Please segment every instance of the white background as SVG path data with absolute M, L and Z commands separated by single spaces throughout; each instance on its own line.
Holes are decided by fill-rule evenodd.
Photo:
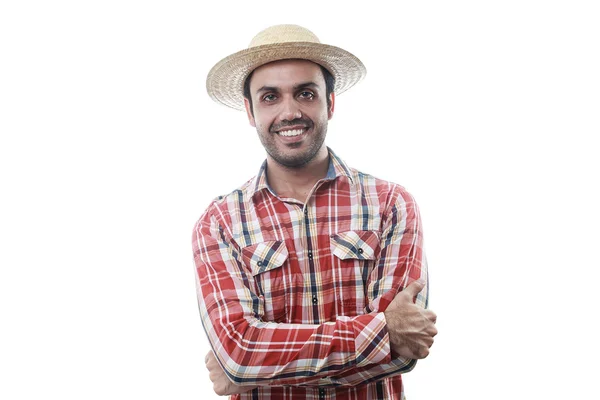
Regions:
M 0 7 L 0 399 L 214 399 L 203 362 L 208 345 L 197 311 L 190 241 L 193 225 L 213 197 L 230 192 L 255 174 L 265 154 L 245 115 L 211 102 L 204 88 L 206 73 L 219 59 L 246 47 L 256 32 L 276 23 L 296 23 L 310 28 L 323 42 L 345 48 L 361 58 L 369 70 L 366 79 L 337 99 L 336 113 L 329 127 L 328 144 L 354 168 L 403 185 L 418 199 L 423 219 L 431 279 L 431 306 L 438 314 L 439 333 L 431 355 L 404 377 L 408 399 L 598 399 L 598 226 L 600 222 L 598 184 L 598 148 L 600 98 L 599 13 L 594 1 L 461 1 L 371 2 L 231 2 L 106 0 L 102 1 L 4 1 Z

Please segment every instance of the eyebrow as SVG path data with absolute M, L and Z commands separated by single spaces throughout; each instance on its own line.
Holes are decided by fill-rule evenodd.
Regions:
M 292 90 L 297 90 L 307 88 L 317 88 L 320 86 L 314 82 L 306 82 L 294 86 Z M 280 89 L 277 87 L 271 86 L 267 86 L 265 85 L 256 90 L 256 94 L 267 91 L 277 91 Z

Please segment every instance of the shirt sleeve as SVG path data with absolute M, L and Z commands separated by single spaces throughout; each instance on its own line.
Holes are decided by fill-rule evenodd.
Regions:
M 233 382 L 239 385 L 255 385 L 300 384 L 310 382 L 357 367 L 389 361 L 389 341 L 383 313 L 371 313 L 354 317 L 338 316 L 335 321 L 319 324 L 287 324 L 261 321 L 264 314 L 263 304 L 251 271 L 244 265 L 238 246 L 230 239 L 231 235 L 219 221 L 219 210 L 213 204 L 196 224 L 193 234 L 193 249 L 196 271 L 198 299 L 202 323 L 214 352 L 224 371 Z M 384 352 L 378 344 L 388 348 Z
M 383 316 L 385 311 L 396 295 L 414 280 L 423 279 L 426 283 L 425 287 L 416 297 L 415 304 L 423 308 L 428 308 L 428 296 L 429 288 L 427 264 L 423 248 L 423 237 L 419 209 L 413 197 L 401 187 L 397 187 L 390 206 L 384 216 L 380 247 L 380 256 L 369 278 L 368 285 L 368 304 L 363 312 Z M 323 386 L 353 386 L 379 380 L 394 375 L 409 372 L 415 367 L 417 361 L 400 357 L 392 359 L 389 355 L 389 350 L 381 346 L 379 356 L 373 355 L 374 358 L 380 358 L 386 360 L 380 363 L 355 367 L 320 379 L 313 383 Z

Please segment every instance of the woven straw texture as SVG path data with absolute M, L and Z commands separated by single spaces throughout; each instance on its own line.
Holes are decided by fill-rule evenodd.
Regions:
M 296 25 L 278 25 L 266 29 L 255 36 L 247 49 L 235 53 L 218 62 L 211 70 L 208 75 L 206 84 L 208 93 L 213 100 L 232 108 L 239 110 L 244 110 L 243 95 L 243 85 L 246 78 L 253 70 L 260 66 L 273 61 L 288 59 L 305 59 L 321 65 L 331 72 L 335 79 L 335 86 L 334 90 L 337 95 L 342 93 L 364 78 L 367 70 L 359 59 L 347 51 L 337 47 L 320 43 L 317 37 L 311 31 Z

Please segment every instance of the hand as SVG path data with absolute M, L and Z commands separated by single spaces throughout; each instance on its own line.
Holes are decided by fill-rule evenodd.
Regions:
M 213 389 L 217 395 L 222 396 L 228 396 L 228 395 L 244 393 L 255 388 L 256 387 L 242 386 L 237 385 L 230 381 L 217 360 L 213 352 L 209 351 L 205 358 L 206 367 L 209 371 L 209 377 L 213 383 Z
M 435 324 L 437 317 L 433 311 L 422 308 L 414 304 L 414 300 L 419 292 L 423 289 L 425 283 L 420 280 L 412 283 L 399 293 L 396 296 L 384 313 L 387 322 L 392 354 L 394 356 L 398 356 L 413 359 L 421 359 L 429 356 L 429 350 L 433 343 L 433 337 L 438 333 Z

